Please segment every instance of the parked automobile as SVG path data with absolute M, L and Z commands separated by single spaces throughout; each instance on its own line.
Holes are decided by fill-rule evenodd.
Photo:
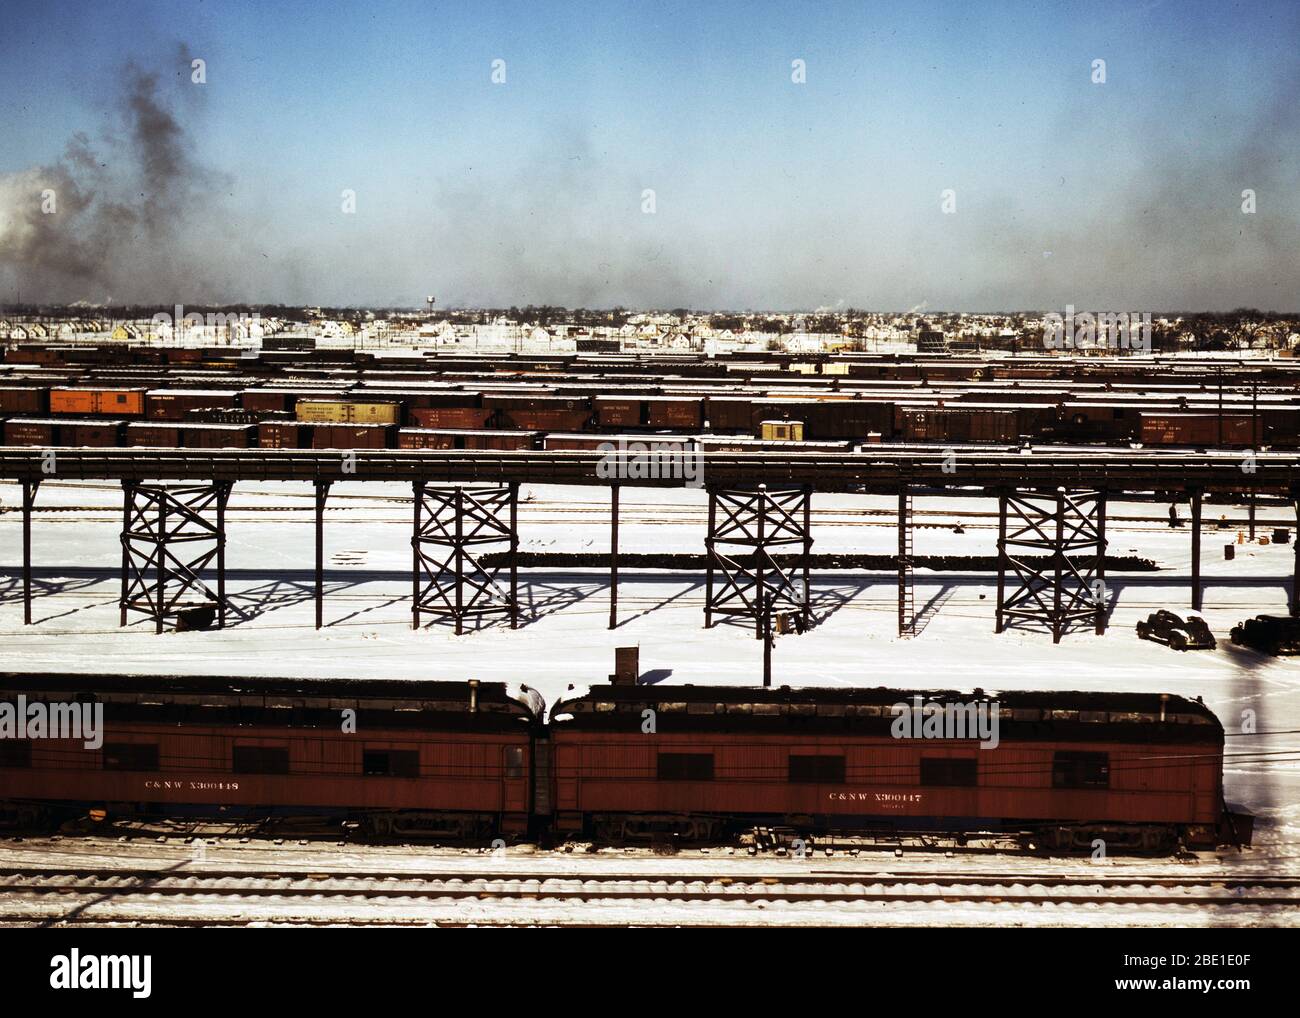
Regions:
M 1136 624 L 1136 632 L 1139 638 L 1161 643 L 1180 651 L 1195 649 L 1213 649 L 1218 645 L 1204 620 L 1198 616 L 1190 616 L 1185 620 L 1176 614 L 1166 610 L 1159 610 Z
M 1248 647 L 1274 656 L 1300 654 L 1300 618 L 1285 616 L 1259 615 L 1232 628 L 1230 638 L 1234 644 Z

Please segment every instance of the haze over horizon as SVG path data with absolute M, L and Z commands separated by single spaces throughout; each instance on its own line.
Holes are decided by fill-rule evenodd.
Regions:
M 568 4 L 552 9 L 522 3 L 184 6 L 143 0 L 111 6 L 9 2 L 0 56 L 0 300 L 181 305 L 263 302 L 419 307 L 431 292 L 441 305 L 749 309 L 1118 310 L 1295 309 L 1300 269 L 1300 7 L 1290 3 L 1008 4 L 979 9 L 950 1 L 896 6 L 831 3 L 811 10 L 760 4 Z M 194 60 L 204 60 L 205 82 L 192 81 Z M 1094 82 L 1094 60 L 1105 60 L 1105 83 Z M 1255 193 L 1256 212 L 1242 212 L 1245 190 Z M 952 191 L 956 212 L 944 213 L 942 193 Z

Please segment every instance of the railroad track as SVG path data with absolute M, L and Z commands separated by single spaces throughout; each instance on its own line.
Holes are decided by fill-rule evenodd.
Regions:
M 1279 876 L 1075 875 L 964 873 L 777 872 L 667 876 L 641 872 L 566 875 L 542 871 L 484 874 L 450 871 L 423 873 L 380 871 L 283 873 L 249 868 L 180 867 L 139 871 L 92 866 L 0 865 L 0 925 L 75 925 L 117 923 L 176 925 L 243 925 L 281 922 L 369 924 L 430 923 L 602 925 L 610 922 L 700 924 L 779 920 L 817 922 L 817 910 L 833 906 L 840 918 L 887 922 L 899 909 L 978 909 L 991 921 L 1006 909 L 1047 913 L 1030 919 L 1063 920 L 1060 909 L 1171 910 L 1172 921 L 1195 922 L 1195 917 L 1248 914 L 1276 924 L 1300 922 L 1300 878 Z
M 523 528 L 541 526 L 608 525 L 609 507 L 586 509 L 578 507 L 540 507 L 522 504 L 519 514 Z M 983 511 L 915 510 L 913 528 L 948 530 L 959 523 L 969 530 L 997 531 L 997 514 Z M 644 515 L 623 510 L 620 515 L 621 526 L 704 526 L 708 516 L 703 508 L 666 505 L 647 509 Z M 862 527 L 896 529 L 896 513 L 884 510 L 834 510 L 813 511 L 814 527 Z M 37 506 L 32 511 L 43 522 L 121 524 L 121 512 L 104 506 Z M 227 509 L 228 526 L 251 520 L 311 524 L 312 506 L 237 506 Z M 409 516 L 378 516 L 354 515 L 362 506 L 335 506 L 326 506 L 331 524 L 411 526 Z M 1163 533 L 1169 530 L 1167 517 L 1108 516 L 1107 529 L 1113 533 Z M 1248 527 L 1247 519 L 1232 517 L 1223 528 L 1215 525 L 1217 521 L 1207 519 L 1205 529 L 1209 534 L 1234 532 Z M 1263 534 L 1280 527 L 1294 529 L 1295 520 L 1258 518 L 1255 531 Z M 0 505 L 0 516 L 20 516 L 20 507 Z

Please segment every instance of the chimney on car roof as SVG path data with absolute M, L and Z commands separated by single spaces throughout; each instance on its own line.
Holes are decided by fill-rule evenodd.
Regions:
M 639 677 L 639 646 L 632 647 L 620 647 L 615 649 L 615 673 L 609 676 L 609 680 L 612 685 L 636 685 Z

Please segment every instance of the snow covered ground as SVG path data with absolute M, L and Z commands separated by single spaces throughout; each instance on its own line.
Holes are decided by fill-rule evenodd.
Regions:
M 516 632 L 501 623 L 457 638 L 446 626 L 410 630 L 410 490 L 404 485 L 335 485 L 326 519 L 326 627 L 314 630 L 312 495 L 306 484 L 237 485 L 228 516 L 228 590 L 248 618 L 224 631 L 156 635 L 146 623 L 118 629 L 121 490 L 111 483 L 49 481 L 40 490 L 32 544 L 38 595 L 32 628 L 22 626 L 19 488 L 0 483 L 0 668 L 81 672 L 167 672 L 497 680 L 532 685 L 551 703 L 570 687 L 604 681 L 613 668 L 615 646 L 639 645 L 642 675 L 647 681 L 746 684 L 761 682 L 761 644 L 740 624 L 703 629 L 703 574 L 622 568 L 619 629 L 608 631 L 608 574 L 602 569 L 528 568 L 519 572 L 525 620 Z M 1105 637 L 1079 630 L 1054 646 L 1045 630 L 993 634 L 994 572 L 917 572 L 916 595 L 922 631 L 907 641 L 896 637 L 896 583 L 893 572 L 813 572 L 816 625 L 809 633 L 779 638 L 773 655 L 776 684 L 1009 689 L 1057 688 L 1171 692 L 1206 699 L 1228 732 L 1227 797 L 1259 813 L 1260 853 L 1300 855 L 1300 661 L 1268 658 L 1230 645 L 1228 628 L 1257 612 L 1285 613 L 1293 546 L 1238 544 L 1234 561 L 1224 561 L 1223 548 L 1245 524 L 1245 509 L 1206 503 L 1206 522 L 1226 516 L 1227 529 L 1207 525 L 1204 538 L 1205 618 L 1219 639 L 1218 650 L 1180 654 L 1134 637 L 1133 624 L 1160 606 L 1185 614 L 1189 606 L 1190 531 L 1167 527 L 1167 504 L 1111 502 L 1108 523 L 1111 555 L 1139 555 L 1158 562 L 1157 572 L 1114 572 L 1107 580 L 1114 607 Z M 605 553 L 609 542 L 608 492 L 592 488 L 525 488 L 519 521 L 523 551 Z M 620 543 L 622 552 L 703 552 L 706 495 L 694 490 L 624 489 Z M 894 553 L 897 542 L 892 498 L 815 495 L 813 552 Z M 983 499 L 917 498 L 916 555 L 994 555 L 997 506 Z M 1294 527 L 1294 516 L 1281 507 L 1260 508 L 1258 535 L 1271 535 L 1273 526 Z M 1244 711 L 1252 711 L 1257 734 L 1241 734 Z

